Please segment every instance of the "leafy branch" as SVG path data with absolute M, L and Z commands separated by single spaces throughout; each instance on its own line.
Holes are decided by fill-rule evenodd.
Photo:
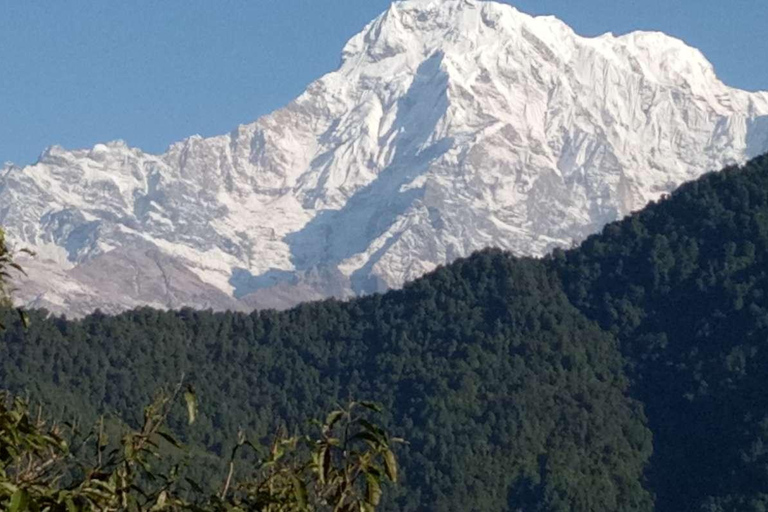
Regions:
M 158 471 L 154 465 L 165 460 L 159 449 L 163 441 L 182 451 L 184 447 L 165 427 L 173 405 L 183 396 L 190 423 L 197 417 L 197 399 L 193 389 L 180 383 L 170 392 L 161 392 L 145 410 L 141 427 L 122 436 L 119 446 L 105 454 L 108 443 L 103 419 L 77 444 L 77 427 L 70 425 L 47 424 L 40 411 L 34 417 L 27 402 L 0 391 L 0 509 L 12 511 L 158 511 L 162 510 L 296 512 L 300 511 L 373 512 L 381 502 L 383 482 L 397 482 L 397 465 L 392 446 L 403 441 L 390 435 L 365 417 L 380 412 L 379 406 L 368 402 L 355 402 L 331 412 L 324 422 L 316 421 L 318 434 L 288 436 L 282 428 L 275 436 L 264 458 L 250 469 L 250 475 L 239 482 L 234 479 L 239 450 L 248 448 L 260 454 L 264 449 L 241 432 L 230 456 L 228 472 L 217 494 L 206 494 L 198 484 L 183 477 L 181 464 L 174 464 L 168 471 Z M 70 445 L 86 445 L 95 442 L 95 462 L 89 464 Z

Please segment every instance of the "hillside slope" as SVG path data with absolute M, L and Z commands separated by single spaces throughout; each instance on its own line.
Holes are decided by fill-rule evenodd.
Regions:
M 634 397 L 644 403 L 654 437 L 653 484 L 661 510 L 729 510 L 736 511 L 763 510 L 768 503 L 768 397 L 768 268 L 768 157 L 759 157 L 742 168 L 730 168 L 681 187 L 670 199 L 660 202 L 588 239 L 578 250 L 557 254 L 548 262 L 556 269 L 573 304 L 617 337 L 628 364 Z
M 146 309 L 111 317 L 96 315 L 75 323 L 34 318 L 31 330 L 6 333 L 0 346 L 0 385 L 41 398 L 66 417 L 75 414 L 94 419 L 96 410 L 112 410 L 132 420 L 155 389 L 188 374 L 201 400 L 200 417 L 193 429 L 184 426 L 182 413 L 171 424 L 187 433 L 187 440 L 223 456 L 241 426 L 256 439 L 266 438 L 283 419 L 293 428 L 348 396 L 381 401 L 388 412 L 385 423 L 410 442 L 397 453 L 403 465 L 403 483 L 386 509 L 464 512 L 468 510 L 650 511 L 651 496 L 643 487 L 642 472 L 650 452 L 650 438 L 639 404 L 627 396 L 619 352 L 612 337 L 602 332 L 570 306 L 558 283 L 536 262 L 519 261 L 490 252 L 445 268 L 399 291 L 342 304 L 334 302 L 310 304 L 284 313 L 218 314 L 204 312 L 161 313 Z

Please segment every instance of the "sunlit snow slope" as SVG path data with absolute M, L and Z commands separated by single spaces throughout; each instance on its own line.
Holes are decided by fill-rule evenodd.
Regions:
M 111 312 L 135 306 L 235 308 L 280 307 L 327 296 L 343 297 L 399 286 L 439 265 L 487 246 L 499 246 L 521 254 L 539 255 L 557 245 L 568 245 L 706 171 L 756 155 L 768 149 L 768 93 L 751 93 L 726 87 L 700 52 L 665 34 L 640 32 L 622 36 L 580 37 L 555 17 L 531 17 L 505 5 L 471 0 L 414 0 L 396 3 L 346 44 L 340 68 L 318 80 L 290 105 L 226 135 L 205 139 L 195 135 L 154 156 L 117 141 L 74 152 L 52 146 L 31 167 L 5 167 L 0 175 L 0 221 L 17 247 L 31 247 L 38 255 L 24 263 L 32 277 L 20 288 L 22 301 L 77 316 L 97 308 Z

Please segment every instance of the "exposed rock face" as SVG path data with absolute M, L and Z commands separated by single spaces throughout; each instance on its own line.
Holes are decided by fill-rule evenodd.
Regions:
M 172 308 L 184 306 L 223 308 L 281 307 L 328 296 L 344 297 L 398 286 L 450 260 L 490 245 L 537 256 L 556 246 L 570 244 L 704 172 L 754 156 L 768 149 L 768 93 L 751 93 L 724 86 L 703 54 L 664 34 L 640 32 L 622 36 L 580 37 L 555 17 L 531 17 L 503 4 L 470 0 L 413 0 L 396 3 L 345 45 L 340 69 L 318 80 L 290 105 L 228 134 L 207 139 L 195 136 L 173 145 L 163 155 L 150 155 L 117 141 L 74 152 L 53 146 L 44 152 L 36 164 L 24 168 L 6 167 L 0 173 L 0 221 L 17 247 L 29 247 L 39 253 L 33 261 L 25 261 L 32 279 L 22 286 L 20 298 L 27 303 L 76 316 L 98 307 L 110 313 L 142 304 Z

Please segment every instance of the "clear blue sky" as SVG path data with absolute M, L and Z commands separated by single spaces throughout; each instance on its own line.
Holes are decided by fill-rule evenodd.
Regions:
M 119 1 L 87 0 L 0 0 L 0 163 L 10 160 L 20 164 L 33 163 L 44 147 L 55 144 L 73 148 L 119 138 L 151 152 L 162 152 L 170 143 L 196 133 L 207 136 L 226 132 L 287 103 L 315 78 L 336 68 L 344 42 L 388 6 L 389 0 L 141 0 Z M 768 89 L 768 0 L 518 0 L 507 2 L 530 14 L 555 14 L 581 34 L 622 33 L 636 29 L 659 30 L 681 38 L 705 52 L 726 84 L 753 90 Z

